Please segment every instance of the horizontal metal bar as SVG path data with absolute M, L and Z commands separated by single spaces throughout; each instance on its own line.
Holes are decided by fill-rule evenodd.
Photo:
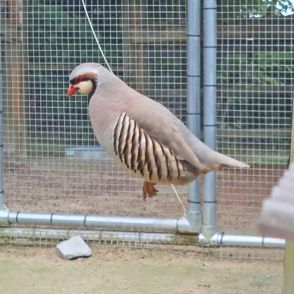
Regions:
M 218 125 L 214 124 L 203 124 L 203 127 L 215 127 Z
M 188 113 L 187 111 L 186 115 L 189 116 L 199 116 L 202 114 L 200 113 Z
M 191 226 L 187 218 L 183 217 L 179 219 L 167 219 L 147 218 L 125 217 L 71 215 L 52 213 L 36 213 L 10 212 L 7 210 L 0 210 L 0 225 L 17 224 L 53 225 L 77 225 L 86 228 L 90 227 L 94 229 L 99 228 L 99 231 L 81 230 L 48 228 L 22 228 L 0 227 L 0 236 L 6 235 L 18 237 L 42 237 L 67 238 L 75 234 L 79 234 L 83 236 L 88 232 L 92 232 L 91 238 L 101 239 L 105 240 L 109 237 L 110 239 L 133 240 L 137 240 L 146 241 L 147 239 L 161 243 L 165 241 L 169 243 L 175 242 L 184 244 L 187 240 L 191 243 L 197 243 L 195 228 Z M 217 233 L 208 239 L 202 234 L 199 235 L 198 240 L 199 244 L 205 245 L 224 246 L 239 246 L 269 248 L 284 248 L 286 240 L 257 236 L 228 235 L 224 233 Z M 184 235 L 188 234 L 189 238 Z M 124 232 L 123 228 L 127 229 Z M 184 236 L 180 237 L 181 233 Z
M 203 84 L 203 88 L 211 87 L 215 87 L 213 88 L 217 87 L 217 85 L 213 83 L 214 84 Z
M 201 35 L 199 34 L 189 34 L 189 33 L 185 36 L 190 37 L 194 37 L 201 38 Z
M 225 246 L 243 246 L 247 247 L 268 248 L 279 248 L 283 249 L 285 246 L 285 240 L 283 239 L 271 238 L 260 236 L 233 235 L 229 235 L 224 233 L 216 233 L 210 239 L 204 238 L 206 237 L 202 234 L 199 235 L 199 243 L 204 245 Z
M 169 243 L 176 241 L 178 243 L 183 243 L 189 240 L 189 243 L 197 242 L 197 234 L 195 227 L 191 226 L 189 220 L 185 217 L 177 219 L 165 219 L 153 218 L 112 216 L 76 215 L 52 213 L 38 213 L 10 212 L 7 210 L 0 210 L 0 225 L 17 224 L 46 225 L 61 225 L 80 226 L 87 229 L 77 230 L 70 229 L 22 228 L 0 227 L 0 235 L 6 235 L 18 237 L 41 237 L 42 233 L 44 237 L 67 238 L 75 234 L 85 235 L 88 232 L 92 232 L 92 238 L 103 239 L 107 239 L 107 235 L 110 239 L 133 240 L 157 240 L 159 244 L 165 241 Z M 286 240 L 257 236 L 228 235 L 224 233 L 216 233 L 209 240 L 201 233 L 198 238 L 199 243 L 203 245 L 226 246 L 239 246 L 269 248 L 284 248 Z M 100 229 L 97 231 L 89 230 L 89 228 L 94 229 Z M 184 236 L 180 237 L 181 233 Z
M 67 214 L 53 213 L 13 212 L 3 209 L 0 213 L 0 224 L 26 224 L 39 225 L 78 226 L 86 228 L 96 228 L 105 230 L 122 231 L 145 232 L 164 232 L 183 233 L 196 234 L 197 230 L 185 216 L 178 219 L 166 219 L 158 218 L 136 217 L 112 216 L 84 215 Z
M 203 7 L 203 10 L 215 10 L 217 8 L 213 7 Z

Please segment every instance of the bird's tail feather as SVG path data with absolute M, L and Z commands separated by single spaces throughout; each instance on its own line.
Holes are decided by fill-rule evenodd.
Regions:
M 249 165 L 245 163 L 232 158 L 223 154 L 213 151 L 213 156 L 216 162 L 218 162 L 218 163 L 220 167 L 218 168 L 247 168 L 251 167 Z

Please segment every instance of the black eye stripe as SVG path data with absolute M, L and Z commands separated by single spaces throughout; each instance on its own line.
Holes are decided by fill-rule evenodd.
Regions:
M 75 78 L 71 80 L 70 79 L 70 84 L 74 84 L 74 85 L 79 83 L 83 81 L 91 80 L 89 77 L 85 76 L 80 76 L 76 78 Z

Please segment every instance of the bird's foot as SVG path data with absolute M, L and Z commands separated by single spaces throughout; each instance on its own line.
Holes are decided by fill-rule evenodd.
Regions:
M 155 187 L 156 183 L 144 182 L 143 189 L 143 199 L 146 200 L 148 196 L 150 198 L 156 195 L 158 191 Z

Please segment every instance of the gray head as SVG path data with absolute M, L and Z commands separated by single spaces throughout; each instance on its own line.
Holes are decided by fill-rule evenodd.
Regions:
M 108 70 L 101 65 L 97 63 L 84 63 L 79 65 L 71 72 L 70 77 L 70 85 L 67 91 L 67 95 L 70 96 L 77 92 L 84 94 L 88 96 L 92 96 L 99 85 L 103 81 L 111 74 Z

